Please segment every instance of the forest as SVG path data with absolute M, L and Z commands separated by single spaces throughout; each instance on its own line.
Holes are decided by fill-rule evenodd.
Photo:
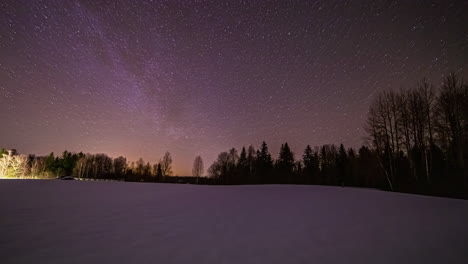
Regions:
M 310 184 L 374 188 L 392 191 L 462 198 L 468 198 L 468 170 L 466 166 L 468 162 L 468 87 L 459 76 L 450 73 L 437 88 L 424 79 L 413 87 L 390 91 L 381 92 L 370 106 L 365 127 L 367 134 L 363 146 L 358 149 L 346 148 L 342 143 L 338 146 L 333 144 L 312 147 L 308 144 L 300 154 L 295 155 L 287 143 L 282 144 L 277 159 L 272 158 L 267 142 L 263 142 L 257 150 L 254 146 L 242 147 L 240 151 L 233 148 L 219 154 L 216 160 L 208 169 L 205 177 L 202 157 L 198 156 L 194 160 L 192 177 L 172 177 L 172 157 L 168 151 L 155 165 L 140 159 L 135 162 L 130 162 L 124 157 L 111 158 L 105 154 L 96 154 L 74 153 L 65 151 L 60 155 L 39 156 L 18 154 L 15 150 L 0 150 L 0 178 L 53 178 L 68 175 L 84 179 L 109 179 L 127 181 L 162 182 L 180 182 L 206 184 Z

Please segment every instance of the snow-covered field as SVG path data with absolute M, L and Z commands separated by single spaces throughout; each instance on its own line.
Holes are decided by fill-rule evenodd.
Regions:
M 2 180 L 0 184 L 0 263 L 287 263 L 468 263 L 468 201 L 384 192 L 372 190 L 315 186 L 207 186 L 143 183 L 19 180 Z

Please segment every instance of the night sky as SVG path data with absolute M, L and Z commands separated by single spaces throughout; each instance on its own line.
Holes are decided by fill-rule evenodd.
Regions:
M 252 144 L 256 147 L 265 139 L 275 157 L 281 144 L 287 141 L 298 159 L 307 144 L 318 145 L 333 143 L 356 147 L 363 143 L 365 121 L 369 105 L 380 91 L 412 86 L 425 77 L 438 86 L 444 74 L 455 72 L 468 80 L 468 1 L 441 0 L 373 1 L 322 0 L 318 1 L 174 1 L 85 0 L 69 1 L 1 0 L 0 5 L 0 147 L 15 148 L 22 153 L 46 154 L 52 151 L 60 153 L 64 150 L 107 154 L 114 157 L 122 155 L 133 161 L 140 157 L 154 163 L 168 150 L 174 158 L 174 173 L 189 176 L 195 155 L 202 155 L 207 169 L 219 152 Z

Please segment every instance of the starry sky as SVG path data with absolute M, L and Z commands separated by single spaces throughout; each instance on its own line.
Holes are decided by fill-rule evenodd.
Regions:
M 361 0 L 259 1 L 216 1 L 44 0 L 1 0 L 0 5 L 0 147 L 17 148 L 20 153 L 46 154 L 52 151 L 60 153 L 64 150 L 107 154 L 114 157 L 122 155 L 133 161 L 141 157 L 146 161 L 155 162 L 167 151 L 172 152 L 174 173 L 189 176 L 195 155 L 202 155 L 206 169 L 221 151 L 251 145 L 258 147 L 263 139 L 268 143 L 273 156 L 277 155 L 281 143 L 288 142 L 298 158 L 307 144 L 318 145 L 332 143 L 355 147 L 363 143 L 365 121 L 369 105 L 380 91 L 412 86 L 425 77 L 437 86 L 446 73 L 455 72 L 468 80 L 468 1 L 446 0 L 369 1 Z

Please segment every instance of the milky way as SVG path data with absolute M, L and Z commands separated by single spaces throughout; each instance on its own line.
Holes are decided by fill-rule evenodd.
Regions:
M 269 144 L 271 152 L 276 155 L 282 142 L 288 142 L 298 158 L 307 144 L 343 143 L 348 146 L 357 146 L 363 143 L 365 121 L 368 107 L 378 92 L 412 86 L 425 77 L 437 86 L 445 73 L 454 72 L 468 79 L 468 1 L 436 1 L 422 0 L 408 1 L 352 1 L 334 0 L 312 1 L 92 1 L 60 1 L 8 0 L 0 2 L 0 110 L 1 126 L 0 147 L 15 148 L 24 153 L 44 154 L 66 150 L 127 156 L 131 161 L 141 157 L 154 163 L 168 150 L 173 154 L 175 172 L 181 175 L 189 174 L 194 157 L 201 154 L 208 166 L 219 152 L 232 147 L 257 146 L 264 140 Z

